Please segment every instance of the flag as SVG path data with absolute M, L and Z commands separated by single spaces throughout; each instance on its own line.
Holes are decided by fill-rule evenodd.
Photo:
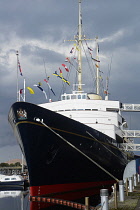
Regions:
M 20 73 L 21 76 L 23 76 L 21 66 L 18 58 L 18 66 Z
M 34 94 L 35 93 L 33 89 L 29 87 L 26 88 L 29 90 L 30 94 Z
M 60 72 L 60 76 L 62 76 L 62 72 L 61 68 L 59 68 Z
M 73 53 L 74 47 L 72 47 L 72 49 L 70 51 L 71 55 Z
M 38 85 L 41 86 L 43 84 L 40 82 L 38 82 Z
M 77 45 L 75 43 L 74 46 L 75 46 L 77 51 L 79 51 L 79 49 Z
M 62 80 L 63 81 L 69 85 L 70 85 L 70 82 L 63 77 L 61 78 Z
M 20 89 L 19 91 L 21 95 L 22 94 L 23 90 L 24 89 Z
M 97 42 L 97 46 L 98 52 L 99 54 L 99 44 Z
M 46 79 L 44 79 L 44 80 L 47 84 L 54 95 L 55 95 L 55 94 L 50 85 Z
M 89 50 L 92 51 L 94 51 L 92 49 L 88 47 Z
M 44 94 L 46 99 L 47 99 L 47 97 L 46 93 L 43 89 L 40 84 L 41 84 L 39 81 L 38 85 L 35 84 L 34 86 L 38 87 Z
M 65 69 L 68 73 L 69 71 L 69 70 L 65 64 L 62 64 L 62 65 Z
M 70 59 L 67 57 L 65 61 L 65 62 L 69 62 L 70 64 Z
M 92 58 L 94 61 L 99 62 L 101 62 L 99 60 Z
M 94 65 L 98 68 L 100 67 L 96 64 Z
M 57 71 L 54 71 L 56 72 L 52 74 L 56 76 L 69 85 L 70 85 L 70 82 L 67 80 L 62 76 L 57 74 Z

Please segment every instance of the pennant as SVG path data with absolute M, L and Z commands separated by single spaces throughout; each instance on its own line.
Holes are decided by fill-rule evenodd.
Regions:
M 67 57 L 65 61 L 65 62 L 69 62 L 70 64 L 70 59 Z
M 75 43 L 74 46 L 75 46 L 77 51 L 79 51 L 79 49 L 77 45 Z
M 94 61 L 99 62 L 101 62 L 99 60 L 92 58 Z
M 43 84 L 40 82 L 38 82 L 38 85 L 41 86 Z
M 34 94 L 35 93 L 33 89 L 29 87 L 26 88 L 29 90 L 30 94 Z
M 96 64 L 94 65 L 98 68 L 100 67 Z
M 70 82 L 63 77 L 62 76 L 62 81 L 63 81 L 69 85 L 70 85 Z
M 88 47 L 89 50 L 92 51 L 94 51 L 92 49 Z
M 55 95 L 55 94 L 50 85 L 46 79 L 44 79 L 44 80 L 47 84 L 54 95 Z
M 72 49 L 70 51 L 71 55 L 73 53 L 74 47 L 72 47 Z
M 60 76 L 62 76 L 62 71 L 59 67 L 60 72 Z
M 67 80 L 62 76 L 57 74 L 57 71 L 54 71 L 56 72 L 52 74 L 56 76 L 69 85 L 70 85 L 70 82 Z
M 18 58 L 18 66 L 20 73 L 21 76 L 23 76 L 21 66 Z
M 57 73 L 57 71 L 56 71 L 52 74 L 54 75 L 61 78 Z
M 65 64 L 62 64 L 62 65 L 65 69 L 68 73 L 69 71 L 69 70 Z
M 97 46 L 98 52 L 99 54 L 99 44 L 97 42 Z
M 43 89 L 40 84 L 42 83 L 39 82 L 38 84 L 40 85 L 35 85 L 37 84 L 33 85 L 37 87 L 44 93 L 46 100 L 47 98 L 47 97 L 46 93 Z
M 23 89 L 21 89 L 19 91 L 21 95 L 23 93 Z

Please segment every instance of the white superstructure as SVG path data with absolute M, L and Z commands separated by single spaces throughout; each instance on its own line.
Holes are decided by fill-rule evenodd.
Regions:
M 40 106 L 56 112 L 70 118 L 89 126 L 109 136 L 114 139 L 116 139 L 116 135 L 117 135 L 122 138 L 122 132 L 121 128 L 123 121 L 123 117 L 121 116 L 120 109 L 120 101 L 101 100 L 101 97 L 95 94 L 89 94 L 73 91 L 73 93 L 71 94 L 63 94 L 61 97 L 61 101 L 54 102 L 42 104 L 38 105 Z

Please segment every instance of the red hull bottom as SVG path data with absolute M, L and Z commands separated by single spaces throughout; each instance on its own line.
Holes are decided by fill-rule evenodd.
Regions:
M 109 181 L 98 182 L 80 183 L 62 184 L 52 185 L 38 186 L 34 186 L 30 187 L 30 196 L 38 196 L 62 199 L 72 201 L 77 200 L 81 198 L 88 197 L 98 194 L 100 194 L 100 189 L 109 189 L 110 192 L 111 190 L 111 186 L 117 181 L 113 180 L 109 180 Z M 30 210 L 37 210 L 42 208 L 46 208 L 52 205 L 53 204 L 48 203 L 36 202 L 30 202 Z

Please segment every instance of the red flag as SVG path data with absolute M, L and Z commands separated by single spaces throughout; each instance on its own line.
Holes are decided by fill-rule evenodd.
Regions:
M 59 67 L 60 73 L 61 75 L 62 73 L 62 71 Z
M 47 83 L 49 82 L 45 79 L 43 80 Z
M 65 69 L 68 73 L 69 71 L 69 70 L 65 64 L 62 64 L 62 65 Z
M 70 59 L 67 57 L 65 61 L 70 63 Z
M 22 94 L 23 90 L 24 89 L 20 89 L 20 94 Z

